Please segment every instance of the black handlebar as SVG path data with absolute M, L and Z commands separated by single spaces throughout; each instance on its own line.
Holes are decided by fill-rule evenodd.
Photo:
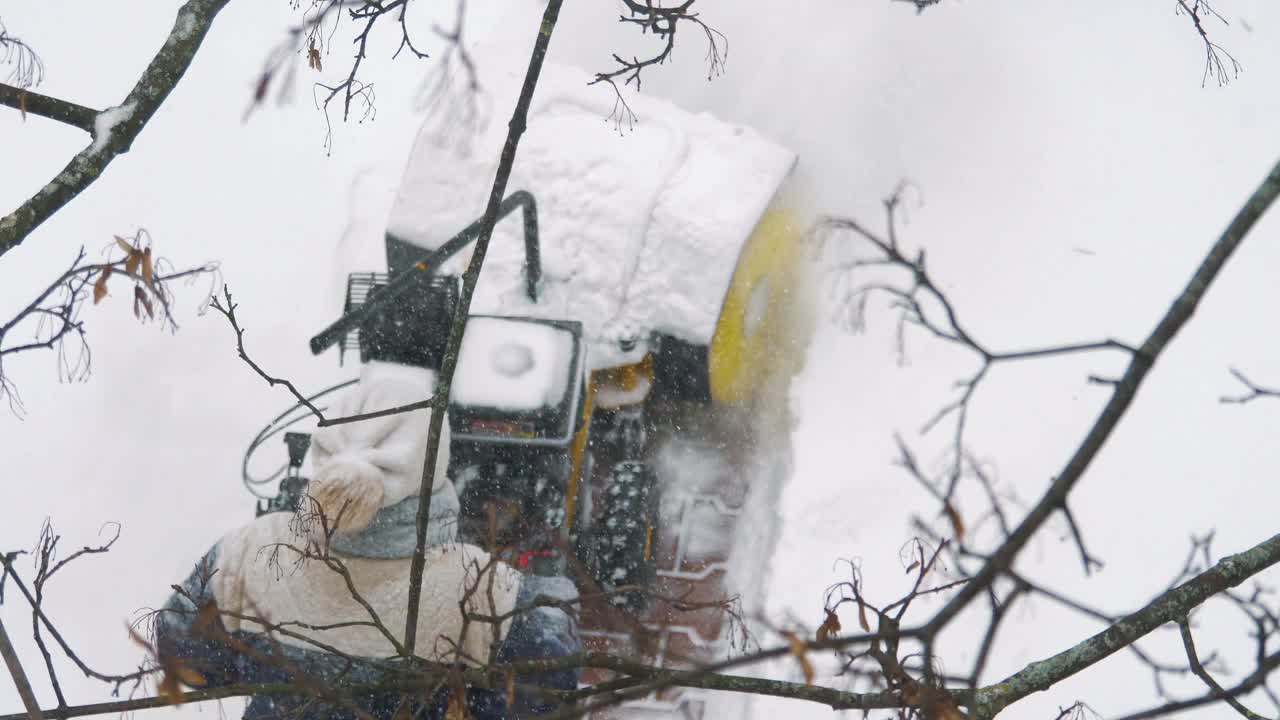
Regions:
M 317 355 L 336 344 L 367 317 L 390 304 L 408 290 L 424 282 L 440 268 L 443 263 L 479 237 L 483 221 L 481 217 L 439 247 L 429 252 L 398 277 L 392 280 L 357 308 L 344 315 L 312 338 L 310 344 L 312 352 Z M 537 301 L 537 288 L 541 275 L 538 226 L 535 198 L 529 191 L 522 190 L 511 193 L 499 206 L 497 221 L 501 220 L 519 208 L 523 210 L 523 226 L 526 260 L 526 291 L 531 301 Z

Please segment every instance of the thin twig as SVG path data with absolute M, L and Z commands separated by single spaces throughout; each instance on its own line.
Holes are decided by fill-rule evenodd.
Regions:
M 1208 78 L 1213 77 L 1221 88 L 1237 77 L 1243 68 L 1233 55 L 1211 40 L 1203 21 L 1207 18 L 1213 18 L 1227 24 L 1225 18 L 1212 8 L 1207 0 L 1175 0 L 1177 11 L 1186 13 L 1190 18 L 1197 33 L 1201 38 L 1205 52 L 1205 62 L 1202 77 L 1202 87 L 1207 84 Z
M 1065 517 L 1082 562 L 1084 573 L 1088 576 L 1095 568 L 1101 570 L 1104 564 L 1089 553 L 1085 546 L 1083 535 L 1068 505 L 1065 500 L 1060 509 Z
M 1198 656 L 1188 618 L 1184 616 L 1177 620 L 1180 634 L 1189 664 L 1194 674 L 1205 683 L 1213 694 L 1227 704 L 1242 716 L 1251 720 L 1269 720 L 1251 711 L 1225 690 L 1206 669 Z
M 386 409 L 336 418 L 327 418 L 321 409 L 312 402 L 313 396 L 306 396 L 288 379 L 273 376 L 265 372 L 259 364 L 250 357 L 244 344 L 244 330 L 240 325 L 235 312 L 238 304 L 234 303 L 228 286 L 223 285 L 224 301 L 214 297 L 209 305 L 227 319 L 236 335 L 237 352 L 240 358 L 259 376 L 271 386 L 282 385 L 294 396 L 300 406 L 306 407 L 309 412 L 317 418 L 319 427 L 330 427 L 415 411 L 433 407 L 435 395 L 426 399 Z
M 45 613 L 36 598 L 22 581 L 12 567 L 13 561 L 11 556 L 0 552 L 0 565 L 4 566 L 7 579 L 13 582 L 27 601 L 33 613 L 49 632 L 69 659 L 88 677 L 110 683 L 121 684 L 132 681 L 154 673 L 155 669 L 145 669 L 124 675 L 109 675 L 95 671 L 86 664 L 73 650 Z
M 1240 395 L 1229 396 L 1225 395 L 1220 397 L 1220 402 L 1226 404 L 1245 404 L 1260 398 L 1275 398 L 1280 397 L 1280 389 L 1265 387 L 1256 384 L 1246 376 L 1239 369 L 1231 368 L 1230 373 L 1246 387 L 1248 393 Z
M 266 373 L 248 354 L 245 347 L 243 338 L 244 332 L 235 315 L 237 305 L 233 300 L 228 285 L 224 285 L 223 290 L 225 301 L 225 305 L 215 297 L 210 306 L 223 315 L 231 325 L 236 335 L 237 351 L 240 358 L 271 386 L 282 385 L 304 406 L 323 422 L 325 418 L 323 413 L 303 394 L 296 387 L 290 380 L 273 376 Z
M 663 7 L 650 0 L 621 0 L 628 14 L 619 16 L 619 22 L 639 27 L 642 33 L 650 33 L 664 41 L 660 50 L 643 59 L 635 55 L 629 60 L 615 53 L 611 56 L 617 67 L 612 71 L 596 73 L 590 84 L 608 84 L 615 92 L 615 104 L 611 116 L 619 130 L 624 123 L 630 126 L 637 119 L 621 92 L 627 86 L 632 86 L 637 91 L 641 90 L 642 74 L 646 69 L 663 64 L 670 59 L 675 48 L 677 29 L 686 21 L 702 30 L 708 44 L 706 55 L 708 66 L 707 79 L 709 80 L 723 72 L 728 53 L 727 38 L 720 32 L 705 23 L 697 13 L 690 11 L 696 0 L 685 0 L 677 5 Z
M 95 121 L 100 111 L 68 101 L 41 94 L 26 88 L 0 83 L 0 105 L 5 105 L 18 110 L 22 113 L 36 115 L 67 124 L 93 134 L 95 130 Z

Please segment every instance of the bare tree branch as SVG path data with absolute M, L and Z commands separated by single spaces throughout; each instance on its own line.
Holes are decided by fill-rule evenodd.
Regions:
M 0 219 L 0 256 L 17 246 L 36 228 L 96 180 L 115 157 L 128 151 L 133 142 L 185 73 L 218 12 L 225 6 L 228 0 L 189 0 L 179 9 L 173 29 L 134 87 L 120 105 L 96 115 L 93 142 L 73 158 L 70 163 L 32 197 L 11 213 Z
M 33 583 L 36 607 L 43 605 L 45 587 L 57 571 L 78 558 L 88 554 L 101 554 L 109 551 L 119 537 L 119 525 L 112 523 L 103 526 L 103 531 L 109 526 L 115 527 L 112 536 L 101 545 L 94 547 L 86 546 L 60 561 L 57 560 L 57 547 L 62 537 L 54 533 L 50 520 L 46 519 L 41 529 L 34 554 L 36 573 Z M 51 655 L 44 638 L 39 615 L 32 613 L 32 635 L 44 660 L 48 676 L 60 708 L 67 704 Z
M 463 276 L 462 288 L 453 319 L 435 391 L 436 397 L 448 399 L 458 361 L 459 351 L 471 303 L 513 166 L 519 141 L 526 127 L 528 110 L 563 0 L 549 0 L 543 15 L 522 88 L 515 106 L 491 191 L 469 265 Z M 435 469 L 440 448 L 446 401 L 433 406 L 428 434 L 426 458 L 423 466 L 417 519 L 415 551 L 410 566 L 410 582 L 404 641 L 408 655 L 414 653 L 424 568 L 427 534 Z
M 811 233 L 822 246 L 851 232 L 873 250 L 873 254 L 837 264 L 834 271 L 839 282 L 834 286 L 842 304 L 849 307 L 849 325 L 860 328 L 870 295 L 886 295 L 898 315 L 897 343 L 900 359 L 906 356 L 906 327 L 917 327 L 935 338 L 977 354 L 981 364 L 973 374 L 956 382 L 957 394 L 922 425 L 922 433 L 930 433 L 949 417 L 954 417 L 951 444 L 951 460 L 941 489 L 920 470 L 905 442 L 898 438 L 901 455 L 899 463 L 931 494 L 939 500 L 959 541 L 964 533 L 964 523 L 955 502 L 958 487 L 965 474 L 967 450 L 965 441 L 971 405 L 980 386 L 998 364 L 1090 352 L 1120 350 L 1132 355 L 1138 350 L 1114 339 L 1008 351 L 993 350 L 973 334 L 961 320 L 960 313 L 927 266 L 925 249 L 907 250 L 897 235 L 898 215 L 908 183 L 903 182 L 883 202 L 886 218 L 886 231 L 882 236 L 851 218 L 824 218 Z M 894 272 L 894 279 L 855 284 L 845 278 L 866 268 Z M 1086 573 L 1102 564 L 1086 551 L 1065 503 L 1059 509 L 1063 511 L 1079 546 Z
M 1242 716 L 1251 720 L 1269 720 L 1251 711 L 1230 694 L 1215 680 L 1202 663 L 1197 653 L 1188 618 L 1184 616 L 1177 620 L 1180 634 L 1189 663 L 1193 671 L 1209 688 L 1212 694 L 1226 703 Z
M 1223 699 L 1219 693 L 1212 692 L 1204 696 L 1188 700 L 1171 701 L 1163 705 L 1126 715 L 1116 720 L 1148 720 L 1172 715 L 1191 709 L 1219 702 Z M 1267 656 L 1255 671 L 1224 693 L 1228 696 L 1235 697 L 1245 694 L 1264 685 L 1271 672 L 1280 666 L 1280 651 Z
M 33 114 L 64 123 L 81 129 L 91 134 L 95 132 L 94 123 L 100 111 L 71 102 L 38 93 L 25 88 L 0 83 L 0 104 L 14 108 L 25 114 Z
M 433 25 L 433 33 L 446 42 L 445 49 L 436 59 L 416 93 L 415 104 L 425 110 L 424 124 L 431 123 L 440 132 L 470 134 L 483 123 L 483 112 L 480 100 L 480 84 L 475 61 L 465 42 L 466 0 L 457 0 L 453 27 L 449 29 Z M 459 80 L 461 87 L 454 87 Z
M 210 305 L 227 319 L 236 335 L 237 351 L 240 358 L 272 387 L 281 385 L 288 389 L 298 402 L 317 418 L 319 427 L 327 427 L 351 423 L 433 407 L 435 396 L 419 401 L 387 409 L 337 418 L 327 418 L 322 411 L 312 402 L 312 398 L 302 394 L 290 380 L 269 375 L 248 355 L 243 338 L 244 332 L 235 314 L 238 305 L 233 302 L 229 287 L 223 286 L 224 301 L 214 297 Z
M 381 19 L 391 17 L 399 25 L 400 39 L 392 58 L 398 58 L 405 49 L 416 60 L 426 59 L 429 55 L 419 49 L 410 32 L 407 17 L 410 0 L 310 0 L 300 23 L 289 29 L 284 40 L 269 53 L 245 117 L 264 101 L 275 79 L 282 74 L 290 78 L 293 73 L 292 58 L 305 53 L 309 68 L 318 72 L 323 70 L 324 59 L 333 49 L 333 38 L 344 18 L 358 27 L 351 43 L 355 48 L 347 75 L 335 84 L 314 83 L 313 98 L 318 109 L 322 110 L 326 125 L 325 148 L 332 149 L 332 124 L 329 112 L 334 100 L 340 100 L 343 122 L 351 120 L 354 105 L 359 122 L 376 118 L 374 83 L 360 79 L 369 52 L 371 35 Z M 295 9 L 303 2 L 293 2 Z
M 1211 597 L 1241 583 L 1256 574 L 1280 562 L 1280 535 L 1276 535 L 1250 549 L 1222 559 L 1213 567 L 1190 580 L 1163 593 L 1143 608 L 1122 618 L 1105 630 L 1050 658 L 1032 663 L 1022 670 L 1000 682 L 980 690 L 977 696 L 978 718 L 990 718 L 1014 702 L 1032 693 L 1044 690 L 1117 652 L 1167 622 L 1176 622 Z
M 222 314 L 231 325 L 236 335 L 237 353 L 242 360 L 271 386 L 282 385 L 304 406 L 322 422 L 325 418 L 323 414 L 306 396 L 302 394 L 290 380 L 275 377 L 266 373 L 247 353 L 243 339 L 244 331 L 235 315 L 237 304 L 234 302 L 228 286 L 224 285 L 223 290 L 225 305 L 215 297 L 211 304 L 212 308 Z
M 1236 58 L 1219 45 L 1211 40 L 1204 24 L 1205 19 L 1215 19 L 1227 25 L 1226 19 L 1210 6 L 1208 0 L 1175 0 L 1178 13 L 1186 13 L 1190 18 L 1197 33 L 1201 38 L 1205 51 L 1205 63 L 1202 78 L 1202 86 L 1206 85 L 1209 78 L 1213 76 L 1220 88 L 1239 76 L 1242 67 Z
M 1174 0 L 1176 13 L 1188 15 L 1204 46 L 1205 60 L 1202 78 L 1202 87 L 1212 77 L 1221 88 L 1237 77 L 1243 68 L 1234 56 L 1211 39 L 1204 22 L 1208 20 L 1216 20 L 1227 26 L 1227 20 L 1211 6 L 1208 0 Z M 918 15 L 933 6 L 939 4 L 940 0 L 891 0 L 895 2 L 904 2 L 913 5 Z
M 1132 357 L 1128 368 L 1114 388 L 1110 399 L 1081 444 L 1038 502 L 1015 529 L 1004 544 L 995 551 L 975 576 L 973 582 L 964 586 L 928 623 L 926 631 L 933 636 L 944 627 L 1005 569 L 1012 568 L 1017 555 L 1052 514 L 1063 507 L 1069 493 L 1083 475 L 1132 403 L 1141 384 L 1159 356 L 1191 317 L 1199 303 L 1228 260 L 1256 223 L 1280 194 L 1280 162 L 1278 162 L 1254 192 L 1210 250 L 1195 273 L 1148 338 Z
M 615 53 L 612 57 L 618 67 L 612 71 L 596 73 L 590 84 L 606 83 L 615 91 L 615 105 L 611 116 L 619 127 L 624 123 L 634 123 L 635 116 L 623 96 L 618 81 L 625 87 L 629 85 L 640 91 L 642 74 L 645 69 L 665 63 L 670 58 L 675 47 L 677 30 L 684 21 L 702 30 L 708 44 L 706 55 L 708 66 L 708 80 L 722 73 L 727 57 L 727 38 L 702 20 L 699 14 L 690 11 L 696 0 L 684 0 L 673 6 L 663 7 L 650 0 L 621 0 L 628 14 L 619 17 L 619 22 L 639 27 L 642 33 L 650 33 L 665 42 L 655 54 L 643 59 L 634 56 L 629 60 Z
M 0 18 L 0 63 L 13 66 L 7 78 L 9 82 L 16 84 L 21 90 L 39 85 L 43 81 L 44 67 L 42 60 L 28 44 L 9 32 Z
M 659 669 L 635 661 L 608 655 L 593 654 L 569 658 L 570 667 L 595 667 L 614 670 L 661 687 L 684 687 L 775 696 L 814 702 L 837 709 L 871 709 L 904 707 L 904 702 L 897 693 L 854 693 L 793 682 L 691 671 Z M 293 682 L 262 684 L 239 684 L 182 693 L 178 698 L 184 703 L 244 696 L 305 694 L 308 688 Z M 173 705 L 174 699 L 162 696 L 44 710 L 45 717 L 61 720 L 65 718 L 103 715 Z M 462 676 L 468 686 L 501 688 L 508 671 L 523 674 L 550 671 L 567 665 L 561 661 L 530 661 L 463 671 Z M 354 685 L 343 688 L 349 695 L 398 689 L 408 691 L 433 687 L 433 677 L 429 676 L 367 685 Z M 613 704 L 616 695 L 641 697 L 650 691 L 632 687 L 628 693 L 601 692 L 601 704 Z M 547 718 L 579 717 L 582 713 L 582 708 L 572 708 L 561 714 L 548 715 Z M 0 715 L 0 720 L 28 720 L 27 714 Z
M 918 15 L 927 9 L 939 3 L 941 0 L 892 0 L 895 2 L 905 2 L 914 6 Z
M 177 703 L 170 696 L 157 696 L 42 710 L 45 718 L 64 720 L 68 718 L 116 714 L 139 710 L 171 706 Z M 179 697 L 182 703 L 187 703 L 256 695 L 279 695 L 296 694 L 302 691 L 301 687 L 291 682 L 280 683 L 238 684 L 181 693 Z M 28 720 L 29 715 L 25 713 L 0 715 L 0 720 Z
M 116 246 L 125 252 L 117 260 L 109 250 L 104 262 L 85 264 L 86 253 L 82 247 L 71 265 L 13 317 L 0 324 L 0 398 L 7 397 L 12 411 L 20 415 L 22 406 L 15 382 L 4 371 L 4 359 L 17 354 L 40 350 L 57 351 L 60 377 L 67 380 L 78 380 L 87 377 L 90 370 L 90 354 L 85 326 L 80 314 L 87 299 L 96 304 L 108 296 L 109 286 L 131 282 L 134 315 L 142 322 L 157 320 L 166 330 L 177 331 L 177 323 L 173 315 L 174 296 L 170 285 L 179 280 L 193 280 L 199 276 L 210 276 L 216 288 L 219 276 L 217 263 L 208 263 L 176 272 L 165 258 L 153 256 L 153 245 L 146 230 L 140 230 L 128 239 L 116 236 Z M 29 328 L 31 333 L 20 340 L 14 340 Z
M 18 692 L 27 710 L 27 720 L 42 720 L 43 715 L 16 651 L 12 644 L 1 620 L 0 621 L 0 655 L 4 660 Z
M 47 629 L 64 653 L 85 676 L 117 686 L 140 679 L 155 672 L 155 668 L 143 668 L 135 672 L 121 675 L 112 675 L 99 672 L 88 666 L 72 648 L 44 611 L 39 600 L 23 582 L 14 570 L 12 556 L 0 552 L 0 565 L 3 565 L 5 578 L 13 582 L 28 603 L 36 619 Z
M 1280 397 L 1280 389 L 1271 388 L 1258 385 L 1251 380 L 1238 369 L 1231 368 L 1230 373 L 1245 386 L 1248 392 L 1244 394 L 1231 396 L 1225 395 L 1220 397 L 1220 402 L 1227 404 L 1245 404 L 1260 398 L 1273 398 Z

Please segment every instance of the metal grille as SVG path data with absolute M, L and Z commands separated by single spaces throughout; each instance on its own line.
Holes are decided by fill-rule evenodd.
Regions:
M 385 273 L 367 272 L 365 273 L 349 273 L 343 313 L 347 314 L 364 304 L 372 291 L 387 284 L 389 275 Z M 353 327 L 340 344 L 339 354 L 340 364 L 342 364 L 347 350 L 359 352 L 359 327 Z

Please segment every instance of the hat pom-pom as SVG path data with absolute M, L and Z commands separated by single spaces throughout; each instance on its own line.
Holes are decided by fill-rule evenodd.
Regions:
M 325 529 L 343 535 L 353 534 L 368 527 L 380 509 L 384 496 L 384 488 L 381 471 L 370 463 L 350 458 L 334 457 L 324 464 L 310 483 L 308 492 L 324 519 Z

